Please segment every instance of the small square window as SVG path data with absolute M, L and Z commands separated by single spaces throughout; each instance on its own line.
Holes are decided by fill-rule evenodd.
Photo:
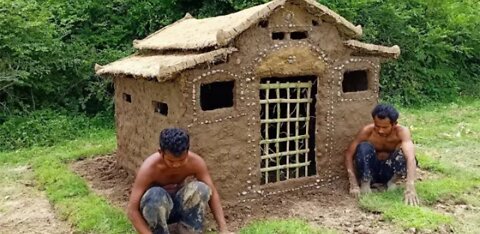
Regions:
M 272 39 L 275 40 L 283 40 L 285 37 L 285 32 L 272 32 Z
M 368 71 L 366 70 L 356 70 L 354 71 L 348 71 L 344 73 L 342 84 L 343 93 L 352 92 L 364 91 L 368 89 Z
M 152 101 L 152 103 L 154 108 L 154 112 L 166 116 L 168 115 L 168 105 L 166 103 L 162 102 Z
M 305 31 L 294 31 L 296 32 L 291 32 L 290 37 L 293 40 L 299 40 L 304 39 L 308 37 L 308 33 Z
M 206 84 L 202 84 L 200 88 L 200 101 L 201 109 L 205 111 L 223 108 L 232 107 L 234 98 L 234 81 L 228 81 L 224 82 L 215 82 Z
M 129 103 L 131 103 L 131 95 L 126 93 L 123 93 L 122 96 L 123 100 Z
M 267 20 L 261 20 L 258 25 L 262 28 L 267 28 L 269 23 Z

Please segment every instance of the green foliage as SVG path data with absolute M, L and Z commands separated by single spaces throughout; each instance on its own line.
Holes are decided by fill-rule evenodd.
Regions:
M 74 114 L 63 112 L 58 112 L 46 109 L 46 110 L 32 112 L 31 114 L 13 117 L 9 118 L 6 122 L 0 124 L 0 151 L 11 150 L 34 146 L 50 146 L 65 141 L 77 138 L 105 128 L 113 129 L 113 117 L 106 114 L 99 114 L 94 117 L 88 117 L 82 114 L 72 115 Z
M 110 80 L 95 77 L 93 69 L 95 63 L 105 64 L 134 52 L 131 43 L 133 39 L 143 38 L 149 34 L 179 19 L 187 12 L 199 18 L 225 14 L 263 3 L 268 0 L 178 0 L 174 1 L 160 0 L 135 1 L 131 0 L 100 1 L 96 0 L 75 1 L 57 0 L 5 0 L 0 2 L 0 56 L 0 118 L 47 107 L 53 108 L 62 107 L 72 111 L 82 111 L 93 113 L 112 109 L 112 88 Z M 323 0 L 321 2 L 339 13 L 352 22 L 363 25 L 365 31 L 363 39 L 369 42 L 390 45 L 397 44 L 403 49 L 400 59 L 385 65 L 382 70 L 381 89 L 382 99 L 408 104 L 425 103 L 431 101 L 448 101 L 460 95 L 479 96 L 480 84 L 480 5 L 474 0 L 447 1 L 429 0 L 384 1 L 374 0 L 349 1 Z
M 60 51 L 58 50 L 59 42 L 56 34 L 55 25 L 48 21 L 51 16 L 50 12 L 35 1 L 27 1 L 5 0 L 0 2 L 0 27 L 2 31 L 0 35 L 0 113 L 17 110 L 21 111 L 35 107 L 35 101 L 31 100 L 36 95 L 35 91 L 42 85 L 42 95 L 51 95 L 54 91 L 56 84 L 53 79 L 48 82 L 45 81 L 56 67 L 55 60 Z
M 337 11 L 351 21 L 362 25 L 364 29 L 364 40 L 374 43 L 391 45 L 398 44 L 403 52 L 398 60 L 387 64 L 382 68 L 381 89 L 382 98 L 387 101 L 408 104 L 423 104 L 433 101 L 451 101 L 460 95 L 469 95 L 478 97 L 480 90 L 480 57 L 478 51 L 480 51 L 480 6 L 477 1 L 469 0 L 454 1 L 450 0 L 443 1 L 433 0 L 411 0 L 401 1 L 391 0 L 381 1 L 377 0 L 347 1 L 323 0 L 325 4 Z
M 306 222 L 302 220 L 290 219 L 288 220 L 270 220 L 256 221 L 248 225 L 240 230 L 239 234 L 262 234 L 266 233 L 279 234 L 331 234 L 338 233 L 336 231 L 324 228 L 315 228 L 311 226 Z

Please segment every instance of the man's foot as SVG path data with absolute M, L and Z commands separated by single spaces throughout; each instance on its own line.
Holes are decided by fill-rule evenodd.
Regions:
M 178 224 L 177 222 L 177 230 L 179 234 L 197 234 L 200 232 L 195 232 L 192 228 L 184 224 L 179 222 Z
M 396 183 L 400 178 L 399 176 L 395 174 L 387 183 L 387 190 L 390 191 L 396 189 L 397 187 Z
M 361 182 L 360 191 L 362 194 L 369 193 L 373 192 L 371 190 L 371 186 L 370 188 L 371 181 L 369 180 L 367 181 L 363 181 Z

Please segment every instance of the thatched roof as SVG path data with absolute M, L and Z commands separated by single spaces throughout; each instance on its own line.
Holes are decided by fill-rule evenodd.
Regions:
M 353 40 L 349 40 L 344 42 L 344 45 L 349 48 L 353 50 L 355 54 L 363 55 L 378 56 L 380 57 L 396 59 L 400 54 L 400 49 L 398 45 L 395 45 L 391 47 L 388 47 L 379 45 L 364 43 L 359 41 Z
M 158 81 L 165 81 L 172 77 L 171 75 L 175 73 L 195 66 L 199 64 L 221 60 L 225 60 L 228 54 L 229 54 L 237 50 L 234 48 L 223 48 L 205 53 L 193 54 L 184 54 L 162 55 L 133 55 L 114 62 L 104 66 L 96 65 L 95 70 L 97 75 L 111 75 L 122 74 L 134 76 L 137 76 L 154 79 Z
M 334 24 L 347 39 L 354 38 L 358 38 L 362 35 L 362 30 L 360 26 L 355 26 L 344 18 L 314 0 L 273 0 L 273 1 L 246 9 L 232 14 L 209 18 L 201 19 L 196 19 L 189 15 L 178 21 L 170 25 L 165 27 L 142 40 L 134 40 L 134 47 L 141 50 L 187 50 L 200 49 L 225 46 L 237 36 L 244 31 L 261 20 L 267 17 L 276 9 L 282 6 L 287 2 L 297 2 L 301 4 L 306 4 L 310 11 L 316 14 L 323 20 Z
M 274 0 L 270 2 L 227 15 L 202 19 L 196 19 L 188 14 L 182 19 L 154 33 L 142 40 L 134 40 L 134 47 L 140 51 L 135 54 L 104 66 L 95 65 L 96 75 L 115 75 L 120 74 L 143 77 L 163 81 L 170 79 L 176 73 L 203 63 L 209 63 L 224 59 L 235 50 L 230 42 L 243 32 L 260 21 L 267 18 L 276 9 L 290 3 L 304 6 L 306 11 L 318 17 L 323 21 L 335 25 L 345 41 L 344 45 L 352 49 L 354 53 L 392 58 L 397 58 L 400 52 L 398 46 L 386 47 L 363 43 L 350 39 L 359 38 L 362 34 L 362 28 L 354 25 L 339 15 L 314 0 Z

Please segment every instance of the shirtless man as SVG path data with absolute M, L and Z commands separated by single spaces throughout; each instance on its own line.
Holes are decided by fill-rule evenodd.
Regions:
M 142 234 L 147 233 L 169 233 L 167 224 L 176 223 L 180 233 L 202 233 L 205 207 L 207 202 L 219 227 L 220 233 L 228 233 L 220 198 L 209 174 L 205 161 L 198 155 L 189 151 L 189 136 L 186 131 L 176 128 L 167 128 L 160 133 L 160 147 L 158 151 L 150 156 L 144 161 L 136 175 L 127 209 L 128 216 L 137 231 Z M 187 182 L 185 178 L 193 176 L 196 180 Z
M 415 174 L 417 164 L 414 153 L 414 147 L 409 129 L 397 124 L 399 113 L 395 108 L 389 105 L 379 104 L 373 109 L 372 113 L 373 123 L 365 126 L 359 132 L 346 151 L 345 158 L 345 162 L 350 184 L 350 194 L 357 196 L 361 193 L 367 193 L 371 192 L 371 183 L 386 183 L 389 190 L 394 188 L 396 180 L 406 175 L 406 186 L 404 196 L 405 204 L 417 206 L 419 203 L 414 184 Z M 357 176 L 360 181 L 360 188 L 357 180 Z

